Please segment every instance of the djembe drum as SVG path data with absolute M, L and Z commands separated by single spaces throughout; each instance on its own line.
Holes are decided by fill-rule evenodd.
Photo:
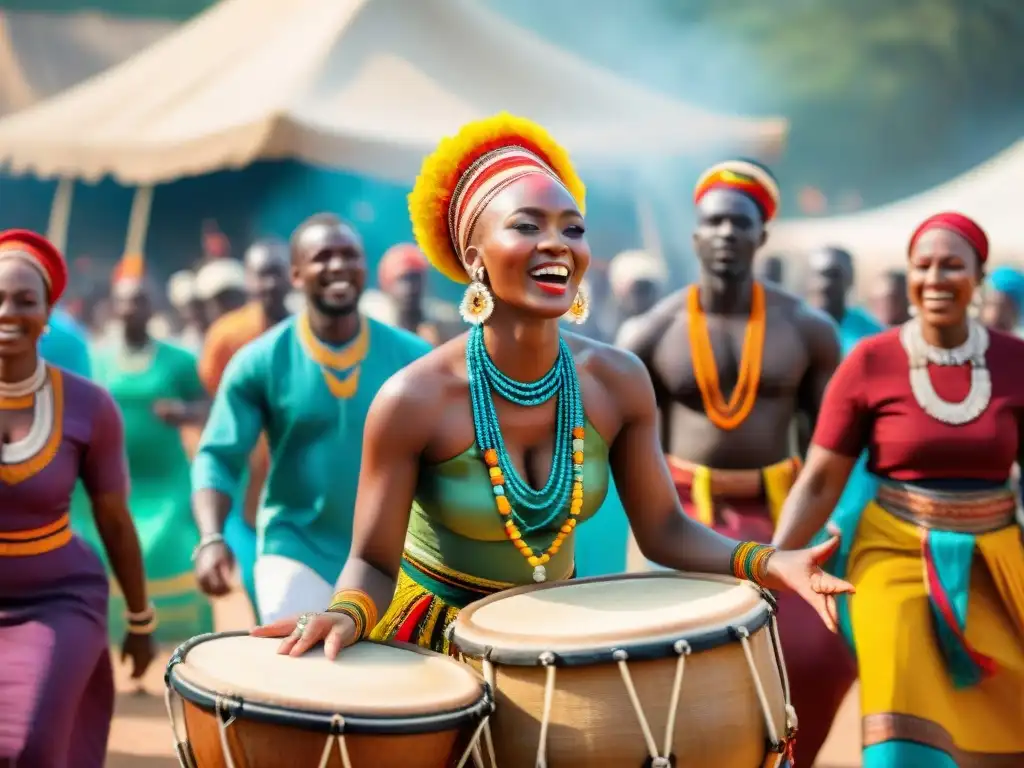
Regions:
M 179 761 L 186 768 L 459 768 L 466 765 L 482 726 L 494 706 L 489 692 L 477 673 L 454 659 L 405 644 L 364 642 L 342 651 L 334 662 L 324 658 L 322 648 L 296 658 L 276 654 L 280 640 L 251 637 L 242 632 L 198 636 L 176 649 L 166 673 L 168 711 L 176 738 Z
M 526 586 L 489 596 L 464 608 L 452 628 L 452 640 L 495 690 L 496 709 L 482 735 L 492 768 L 612 768 L 647 767 L 742 768 L 783 765 L 796 728 L 770 594 L 748 583 L 722 577 L 662 572 Z

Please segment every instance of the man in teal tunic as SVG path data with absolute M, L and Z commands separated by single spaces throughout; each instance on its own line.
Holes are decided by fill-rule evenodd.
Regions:
M 259 614 L 264 622 L 320 608 L 331 600 L 335 582 L 348 555 L 366 412 L 378 390 L 390 376 L 430 350 L 430 345 L 414 335 L 360 316 L 356 310 L 366 279 L 366 260 L 360 239 L 353 229 L 331 214 L 318 214 L 298 226 L 290 241 L 293 285 L 305 295 L 305 311 L 288 319 L 242 348 L 231 360 L 222 378 L 192 468 L 193 512 L 202 537 L 196 551 L 195 566 L 200 585 L 208 595 L 221 595 L 229 591 L 232 555 L 223 538 L 223 526 L 261 430 L 267 433 L 271 458 L 257 522 L 258 542 L 255 583 Z

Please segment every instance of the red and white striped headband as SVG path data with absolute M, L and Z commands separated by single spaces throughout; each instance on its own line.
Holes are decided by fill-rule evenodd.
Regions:
M 545 161 L 535 154 L 518 146 L 508 146 L 488 152 L 472 164 L 462 176 L 454 189 L 449 206 L 448 217 L 449 230 L 455 250 L 461 258 L 468 246 L 475 224 L 488 203 L 504 189 L 514 182 L 532 174 L 544 174 L 565 188 L 564 183 Z

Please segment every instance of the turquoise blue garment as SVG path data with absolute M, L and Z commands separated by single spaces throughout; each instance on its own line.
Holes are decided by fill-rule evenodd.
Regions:
M 92 378 L 92 369 L 87 336 L 83 328 L 65 311 L 57 307 L 52 310 L 48 325 L 50 329 L 39 340 L 39 350 L 41 357 L 46 361 L 85 378 Z
M 931 606 L 938 642 L 952 680 L 956 688 L 967 688 L 975 685 L 994 670 L 994 662 L 970 647 L 966 640 L 966 626 L 970 593 L 970 575 L 976 547 L 975 534 L 951 531 L 929 530 L 924 543 L 923 552 Z
M 865 747 L 862 753 L 862 768 L 958 768 L 954 759 L 946 753 L 929 746 L 902 740 L 893 740 Z
M 226 542 L 234 556 L 244 588 L 259 622 L 259 613 L 256 596 L 254 573 L 258 539 L 256 531 L 245 521 L 242 509 L 242 502 L 248 482 L 248 472 L 242 480 L 241 491 L 237 494 L 236 501 L 226 520 L 223 533 Z
M 847 356 L 861 339 L 875 334 L 885 330 L 884 326 L 864 310 L 858 307 L 847 309 L 842 320 L 838 325 L 843 358 Z
M 361 366 L 358 390 L 350 400 L 337 399 L 328 388 L 319 365 L 308 356 L 298 338 L 297 319 L 293 317 L 276 326 L 240 350 L 229 363 L 215 397 L 192 468 L 192 490 L 211 488 L 234 497 L 248 465 L 248 459 L 261 431 L 267 432 L 271 461 L 257 523 L 258 553 L 280 555 L 306 564 L 333 585 L 348 554 L 366 413 L 376 393 L 389 377 L 430 350 L 430 345 L 414 335 L 369 319 L 369 351 Z
M 990 287 L 1012 299 L 1019 310 L 1024 310 L 1024 272 L 1008 266 L 1001 266 L 996 268 L 989 274 L 988 281 Z
M 867 451 L 861 454 L 853 469 L 831 519 L 832 523 L 838 527 L 842 533 L 840 548 L 826 567 L 830 572 L 841 577 L 845 577 L 847 564 L 862 512 L 866 504 L 876 496 L 877 480 L 867 470 Z M 883 325 L 862 309 L 855 307 L 847 310 L 838 328 L 843 358 L 847 356 L 862 339 L 885 330 Z M 837 601 L 840 630 L 850 647 L 854 648 L 849 611 L 849 599 L 841 595 Z M 822 530 L 816 541 L 823 541 L 828 535 Z
M 609 486 L 604 502 L 591 519 L 576 529 L 575 558 L 577 577 L 584 577 L 610 575 L 625 572 L 627 564 L 627 547 L 630 529 L 628 519 L 616 489 L 614 481 L 609 472 Z

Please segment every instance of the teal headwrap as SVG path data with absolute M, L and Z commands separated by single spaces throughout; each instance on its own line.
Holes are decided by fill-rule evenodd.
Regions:
M 1014 267 L 1000 266 L 990 273 L 988 281 L 990 288 L 1007 296 L 1014 302 L 1019 310 L 1024 310 L 1024 273 Z

